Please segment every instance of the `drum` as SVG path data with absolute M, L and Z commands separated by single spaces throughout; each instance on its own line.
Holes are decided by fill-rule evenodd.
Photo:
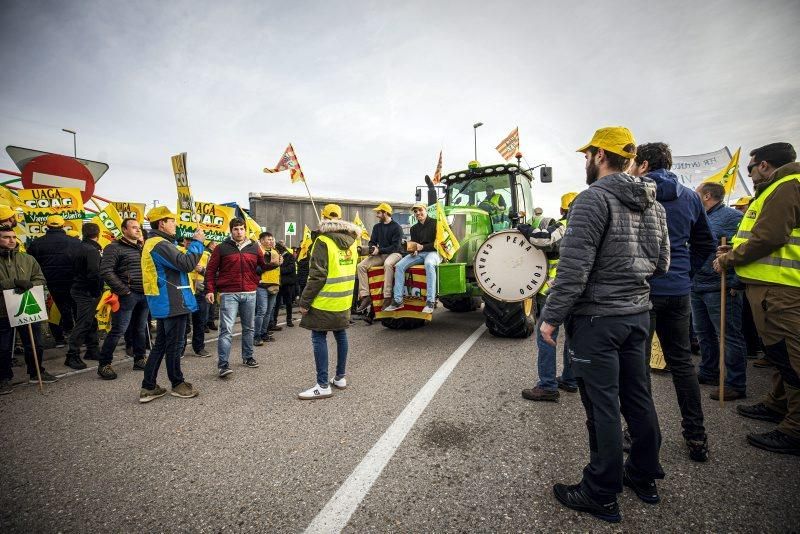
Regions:
M 529 243 L 521 233 L 516 230 L 504 230 L 491 235 L 478 249 L 474 262 L 474 269 L 476 280 L 481 289 L 494 299 L 506 302 L 520 302 L 535 296 L 547 276 L 547 261 L 544 253 Z

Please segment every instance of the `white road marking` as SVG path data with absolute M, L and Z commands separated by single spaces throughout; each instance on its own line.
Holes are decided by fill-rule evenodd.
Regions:
M 306 529 L 307 534 L 337 533 L 342 531 L 359 505 L 367 494 L 406 436 L 435 395 L 463 357 L 480 337 L 486 329 L 485 325 L 481 325 L 453 352 L 415 396 L 385 432 Z

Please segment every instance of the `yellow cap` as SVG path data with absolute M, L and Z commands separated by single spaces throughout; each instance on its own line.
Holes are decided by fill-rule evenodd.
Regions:
M 8 206 L 4 205 L 0 205 L 0 220 L 5 220 L 14 217 L 16 220 L 16 211 Z
M 78 238 L 80 238 L 80 233 L 76 230 L 70 227 L 69 227 L 65 229 L 66 234 L 71 237 Z
M 334 219 L 334 218 L 338 219 L 342 217 L 342 211 L 340 206 L 336 204 L 328 204 L 323 207 L 321 214 L 323 218 L 330 219 Z
M 147 213 L 146 217 L 149 222 L 153 223 L 160 220 L 167 219 L 178 219 L 178 215 L 172 213 L 168 207 L 164 206 L 158 206 L 153 208 Z
M 567 210 L 576 197 L 577 197 L 578 193 L 574 192 L 569 192 L 561 196 L 561 210 Z
M 377 206 L 377 207 L 373 208 L 373 211 L 383 211 L 391 215 L 393 210 L 391 206 L 387 203 L 382 203 Z
M 635 140 L 629 129 L 621 126 L 614 126 L 598 129 L 589 143 L 577 150 L 577 152 L 586 152 L 590 146 L 597 147 L 629 159 L 635 158 L 636 152 L 629 152 L 625 151 L 625 147 L 629 144 L 636 144 Z
M 753 198 L 752 196 L 743 196 L 736 200 L 731 206 L 748 206 L 751 202 Z
M 427 211 L 427 205 L 421 202 L 415 202 L 410 209 L 410 211 L 414 212 L 414 209 L 420 208 L 426 211 Z
M 50 215 L 46 220 L 46 226 L 50 228 L 62 228 L 65 224 L 65 220 L 59 215 Z

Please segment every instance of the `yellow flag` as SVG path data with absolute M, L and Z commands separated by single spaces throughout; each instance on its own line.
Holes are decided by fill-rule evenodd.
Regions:
M 733 154 L 730 162 L 726 168 L 713 175 L 705 180 L 704 183 L 718 183 L 724 187 L 726 195 L 731 193 L 735 185 L 738 168 L 738 164 L 741 147 Z
M 436 219 L 437 223 L 435 248 L 444 260 L 451 260 L 460 247 L 460 245 L 456 237 L 453 233 L 447 222 L 445 213 L 441 203 L 437 201 L 436 208 Z
M 360 218 L 358 210 L 352 223 L 361 228 L 361 239 L 370 240 L 370 235 L 367 231 L 365 226 Z
M 303 259 L 308 256 L 309 250 L 311 246 L 312 241 L 311 232 L 308 226 L 304 224 L 303 238 L 300 245 L 300 250 L 298 254 L 298 261 Z

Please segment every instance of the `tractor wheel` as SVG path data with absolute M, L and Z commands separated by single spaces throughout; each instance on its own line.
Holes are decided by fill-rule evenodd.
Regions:
M 517 338 L 527 338 L 534 332 L 536 322 L 535 317 L 535 312 L 532 298 L 522 302 L 509 303 L 496 300 L 487 295 L 483 295 L 485 323 L 490 333 L 496 337 Z
M 481 299 L 477 297 L 440 297 L 439 299 L 443 306 L 450 311 L 458 313 L 469 312 L 476 310 L 481 306 Z
M 381 319 L 382 325 L 385 327 L 392 329 L 409 330 L 419 328 L 425 325 L 427 321 L 423 319 L 411 318 L 388 318 L 386 319 Z

